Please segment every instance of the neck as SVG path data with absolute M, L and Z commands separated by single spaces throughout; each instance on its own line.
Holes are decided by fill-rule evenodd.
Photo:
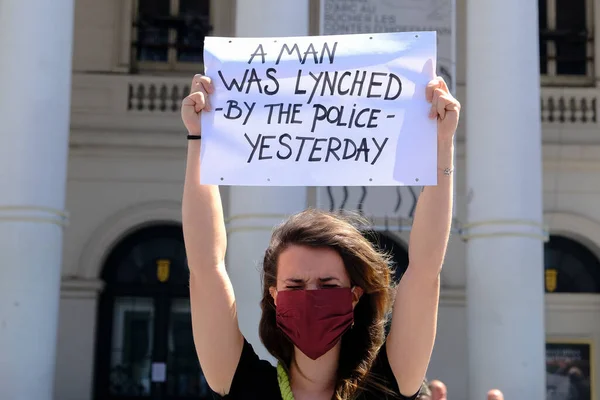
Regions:
M 341 346 L 339 342 L 334 348 L 316 360 L 312 360 L 296 348 L 294 352 L 294 358 L 291 363 L 290 370 L 290 381 L 293 392 L 296 398 L 325 398 L 330 399 L 334 392 L 340 352 Z

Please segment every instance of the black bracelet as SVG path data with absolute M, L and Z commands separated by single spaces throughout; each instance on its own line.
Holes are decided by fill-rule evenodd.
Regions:
M 201 139 L 201 135 L 187 135 L 187 139 L 190 140 L 199 140 Z

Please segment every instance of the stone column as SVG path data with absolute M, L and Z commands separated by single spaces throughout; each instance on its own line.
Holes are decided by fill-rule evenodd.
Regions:
M 269 242 L 272 228 L 287 215 L 306 209 L 307 198 L 306 187 L 230 187 L 228 235 L 228 251 L 227 260 L 228 270 L 234 287 L 237 303 L 240 328 L 247 339 L 253 345 L 260 356 L 272 360 L 261 343 L 258 334 L 258 326 L 261 313 L 259 305 L 262 293 L 260 274 L 264 252 Z M 305 36 L 309 34 L 309 0 L 295 0 L 291 3 L 278 0 L 237 1 L 236 18 L 236 36 L 247 37 Z
M 74 0 L 5 0 L 0 3 L 0 256 L 0 399 L 23 400 L 51 400 L 53 396 L 62 251 L 69 128 Z
M 485 399 L 488 389 L 500 388 L 507 399 L 545 399 L 544 312 L 542 203 L 542 175 L 538 33 L 538 2 L 533 0 L 467 0 L 467 94 L 465 107 L 466 117 L 466 169 L 468 197 L 467 246 L 467 304 L 469 367 L 469 400 Z

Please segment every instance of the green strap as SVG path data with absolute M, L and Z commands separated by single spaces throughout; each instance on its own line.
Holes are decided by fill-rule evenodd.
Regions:
M 284 367 L 281 363 L 278 363 L 277 368 L 277 374 L 281 395 L 283 400 L 295 400 L 291 389 L 288 375 Z

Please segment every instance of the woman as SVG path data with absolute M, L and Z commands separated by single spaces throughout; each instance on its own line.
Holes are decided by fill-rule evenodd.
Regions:
M 226 234 L 218 186 L 200 185 L 200 140 L 190 140 L 183 198 L 183 227 L 190 270 L 190 289 L 194 338 L 199 360 L 209 386 L 219 397 L 244 400 L 261 399 L 330 400 L 398 398 L 416 399 L 427 369 L 435 338 L 441 269 L 446 250 L 451 225 L 453 182 L 453 139 L 458 123 L 460 107 L 440 77 L 427 84 L 426 97 L 431 104 L 429 117 L 438 121 L 438 186 L 424 188 L 418 201 L 409 246 L 410 265 L 397 288 L 392 288 L 387 258 L 375 250 L 356 226 L 340 217 L 317 211 L 307 211 L 292 217 L 276 230 L 264 258 L 263 272 L 264 284 L 260 330 L 261 338 L 266 347 L 280 362 L 277 368 L 259 358 L 240 332 L 233 289 L 225 268 Z M 211 112 L 210 95 L 215 90 L 208 77 L 198 75 L 193 78 L 190 95 L 182 102 L 182 117 L 191 139 L 198 139 L 201 134 L 199 112 Z M 389 311 L 392 317 L 389 335 L 384 339 L 384 327 Z

